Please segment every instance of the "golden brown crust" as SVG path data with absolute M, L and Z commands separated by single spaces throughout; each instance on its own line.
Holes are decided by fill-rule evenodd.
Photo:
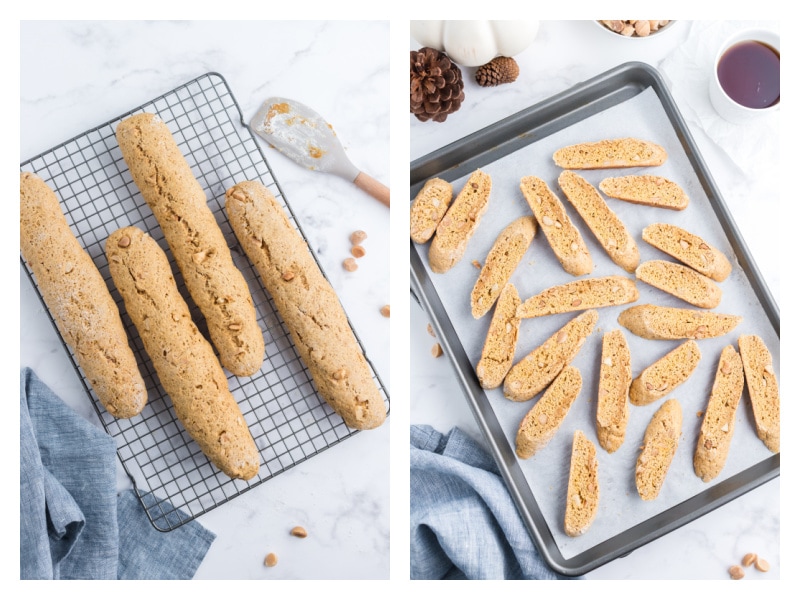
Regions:
M 644 406 L 667 395 L 678 386 L 686 381 L 694 371 L 699 363 L 701 356 L 699 345 L 693 340 L 687 340 L 644 369 L 632 383 L 630 389 L 630 400 L 633 405 Z
M 646 283 L 700 308 L 714 308 L 718 306 L 722 298 L 722 290 L 709 278 L 684 265 L 664 260 L 651 260 L 640 264 L 636 271 L 636 277 Z
M 518 317 L 523 318 L 529 318 L 611 306 L 615 306 L 635 302 L 639 297 L 635 281 L 627 277 L 621 276 L 608 276 L 595 278 L 585 278 L 554 286 L 525 300 L 518 310 Z
M 618 318 L 618 323 L 636 335 L 651 340 L 700 339 L 722 336 L 728 333 L 741 323 L 743 317 L 707 311 L 660 306 L 649 304 L 641 304 L 628 308 L 621 312 Z
M 689 197 L 678 184 L 663 177 L 652 175 L 631 175 L 620 177 L 611 177 L 602 180 L 599 185 L 604 194 L 613 198 L 637 204 L 679 211 L 685 209 L 689 203 Z
M 624 442 L 629 417 L 628 394 L 632 376 L 630 348 L 622 330 L 616 329 L 605 332 L 603 336 L 598 391 L 598 400 L 596 416 L 596 425 L 598 440 L 601 446 L 609 453 L 615 452 Z
M 710 245 L 702 238 L 675 225 L 667 223 L 653 223 L 643 229 L 642 238 L 645 242 L 662 251 L 702 274 L 718 282 L 725 280 L 731 272 L 732 265 L 725 255 L 718 249 Z
M 756 335 L 741 335 L 738 341 L 739 349 L 743 363 L 751 406 L 755 422 L 757 434 L 771 452 L 776 453 L 780 451 L 780 397 L 778 380 L 774 369 L 772 356 L 762 338 Z
M 480 359 L 476 367 L 476 372 L 480 385 L 485 389 L 493 389 L 499 387 L 512 365 L 518 339 L 520 319 L 515 315 L 520 302 L 519 294 L 513 283 L 507 283 L 498 298 L 483 347 Z
M 576 144 L 559 149 L 553 155 L 553 159 L 557 166 L 567 169 L 596 169 L 653 166 L 658 166 L 664 163 L 668 157 L 664 148 L 659 145 L 649 141 L 632 138 L 617 138 Z
M 652 417 L 645 431 L 642 448 L 636 463 L 635 480 L 638 493 L 643 500 L 653 500 L 658 497 L 677 449 L 681 435 L 682 423 L 682 409 L 680 403 L 674 399 L 669 399 L 662 404 Z
M 573 537 L 584 534 L 590 527 L 597 515 L 599 506 L 599 473 L 598 462 L 594 445 L 580 430 L 576 430 L 573 435 L 573 440 L 568 483 L 564 524 L 566 534 Z
M 432 178 L 426 182 L 413 201 L 410 210 L 410 237 L 415 243 L 422 244 L 427 242 L 433 236 L 437 226 L 446 212 L 452 198 L 452 187 L 450 183 L 440 178 Z

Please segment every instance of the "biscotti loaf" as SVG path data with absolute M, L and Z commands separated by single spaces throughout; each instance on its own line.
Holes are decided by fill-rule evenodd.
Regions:
M 527 299 L 521 304 L 517 314 L 521 318 L 529 318 L 589 309 L 614 306 L 635 302 L 640 297 L 634 280 L 623 276 L 606 276 L 608 277 L 586 278 L 572 281 L 551 287 Z
M 426 182 L 413 200 L 410 211 L 410 236 L 413 241 L 420 244 L 425 243 L 432 237 L 438 225 L 445 213 L 452 199 L 452 187 L 450 183 L 440 178 L 432 178 Z
M 579 370 L 572 366 L 566 366 L 547 388 L 542 396 L 521 420 L 516 437 L 515 447 L 517 456 L 522 459 L 527 459 L 546 446 L 553 438 L 565 419 L 574 401 L 580 392 L 582 385 L 582 380 Z
M 718 306 L 722 297 L 722 290 L 709 278 L 682 264 L 664 260 L 650 260 L 640 264 L 635 273 L 638 279 L 650 285 L 668 293 L 688 303 L 701 308 L 714 308 Z
M 652 142 L 629 137 L 576 144 L 559 149 L 553 155 L 553 159 L 556 165 L 565 169 L 599 169 L 650 166 L 659 166 L 667 160 L 667 153 L 663 147 Z
M 599 186 L 603 193 L 610 197 L 637 204 L 679 211 L 685 209 L 689 203 L 689 197 L 678 184 L 663 177 L 654 175 L 631 175 L 619 177 L 612 177 L 601 180 Z
M 284 210 L 267 188 L 257 181 L 244 181 L 226 191 L 226 209 L 234 231 L 244 250 L 258 271 L 265 287 L 270 294 L 291 335 L 298 352 L 308 369 L 321 396 L 345 422 L 349 427 L 356 429 L 372 429 L 382 424 L 386 417 L 385 402 L 373 378 L 372 373 L 335 291 L 321 271 L 300 233 L 293 228 Z
M 608 331 L 603 334 L 598 391 L 598 401 L 596 415 L 596 427 L 599 444 L 609 453 L 614 453 L 624 442 L 629 417 L 628 394 L 632 376 L 630 350 L 622 330 L 616 329 Z
M 120 149 L 133 179 L 156 218 L 192 298 L 205 318 L 211 340 L 218 352 L 222 365 L 235 375 L 248 376 L 257 372 L 263 363 L 265 350 L 263 333 L 256 319 L 255 307 L 246 281 L 234 264 L 226 241 L 210 209 L 204 192 L 172 136 L 168 127 L 156 114 L 142 113 L 124 119 L 117 127 L 116 134 Z
M 91 258 L 71 231 L 55 193 L 42 179 L 32 173 L 23 172 L 20 176 L 20 246 L 22 256 L 34 275 L 37 286 L 61 336 L 68 346 L 98 399 L 110 414 L 119 418 L 130 418 L 140 413 L 147 401 L 147 392 L 116 305 L 102 276 Z
M 666 223 L 655 223 L 643 228 L 642 239 L 647 243 L 673 257 L 702 274 L 718 282 L 725 280 L 731 272 L 732 266 L 730 262 L 720 250 L 710 245 L 702 238 L 675 225 Z
M 665 396 L 688 379 L 698 365 L 701 357 L 699 345 L 693 340 L 687 340 L 645 368 L 631 384 L 630 391 L 630 400 L 633 405 L 644 406 Z
M 477 319 L 485 315 L 494 304 L 503 288 L 522 259 L 532 241 L 536 231 L 536 222 L 532 216 L 524 216 L 515 220 L 505 227 L 498 236 L 488 254 L 472 290 L 470 299 L 472 316 Z
M 565 271 L 575 276 L 585 275 L 591 272 L 593 265 L 589 251 L 579 231 L 572 222 L 561 202 L 544 181 L 539 178 L 531 176 L 521 178 L 520 188 L 528 204 L 555 254 Z
M 711 338 L 725 335 L 735 328 L 742 320 L 741 316 L 689 309 L 660 306 L 649 304 L 641 304 L 623 310 L 618 317 L 618 322 L 639 337 L 656 340 L 695 339 Z
M 106 251 L 113 280 L 124 301 L 128 315 L 137 329 L 162 386 L 171 399 L 176 415 L 188 433 L 214 465 L 231 478 L 249 480 L 257 474 L 260 460 L 258 450 L 239 407 L 229 389 L 227 379 L 212 347 L 199 331 L 192 319 L 187 305 L 177 288 L 166 254 L 152 237 L 136 227 L 125 227 L 112 233 L 106 240 Z
M 762 338 L 757 335 L 740 335 L 738 342 L 745 373 L 750 401 L 758 437 L 762 440 L 769 450 L 775 453 L 780 452 L 780 400 L 779 387 L 770 352 Z
M 489 205 L 492 183 L 490 175 L 478 169 L 472 173 L 450 206 L 438 225 L 429 249 L 429 266 L 434 273 L 445 273 L 461 260 L 468 245 Z
M 512 365 L 518 339 L 520 319 L 515 315 L 520 302 L 519 294 L 514 284 L 509 282 L 504 287 L 497 301 L 488 330 L 479 361 L 476 367 L 476 374 L 482 389 L 493 389 L 500 386 Z
M 658 497 L 670 467 L 678 446 L 682 427 L 682 409 L 680 403 L 674 398 L 665 401 L 653 415 L 645 431 L 642 448 L 637 460 L 635 471 L 635 482 L 638 493 L 643 500 L 653 500 Z
M 571 455 L 564 522 L 565 534 L 574 537 L 584 534 L 595 520 L 599 506 L 599 469 L 595 446 L 582 431 L 576 430 L 573 435 L 573 441 Z
M 503 389 L 505 397 L 514 401 L 528 401 L 550 384 L 555 378 L 575 357 L 596 324 L 599 316 L 597 310 L 590 309 L 572 319 L 543 343 L 514 365 L 506 376 Z
M 695 473 L 705 482 L 709 482 L 720 474 L 726 462 L 734 432 L 736 411 L 744 388 L 744 374 L 741 358 L 732 345 L 727 345 L 721 352 L 712 388 L 705 412 L 698 439 L 693 461 Z
M 559 186 L 568 200 L 576 209 L 613 262 L 627 271 L 632 273 L 638 265 L 640 260 L 640 254 L 635 240 L 619 217 L 615 214 L 593 185 L 577 173 L 568 170 L 562 172 L 558 179 Z

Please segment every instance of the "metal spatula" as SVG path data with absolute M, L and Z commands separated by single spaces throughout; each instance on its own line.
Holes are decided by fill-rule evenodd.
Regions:
M 390 203 L 389 188 L 355 167 L 347 156 L 331 125 L 313 110 L 299 102 L 279 97 L 271 97 L 266 100 L 249 123 L 254 132 L 291 159 L 308 169 L 337 175 L 353 182 L 357 186 L 380 201 L 388 207 Z

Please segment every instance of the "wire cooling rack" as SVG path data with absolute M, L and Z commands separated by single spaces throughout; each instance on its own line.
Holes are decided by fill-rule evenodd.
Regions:
M 97 265 L 117 303 L 148 390 L 148 402 L 141 414 L 131 419 L 115 419 L 103 408 L 67 344 L 63 344 L 106 431 L 117 441 L 117 454 L 154 528 L 163 531 L 173 530 L 355 434 L 318 394 L 308 371 L 301 360 L 270 297 L 236 239 L 224 211 L 225 190 L 243 180 L 260 180 L 283 206 L 295 228 L 305 237 L 222 75 L 209 72 L 113 120 L 99 126 L 21 164 L 21 170 L 34 172 L 55 190 L 71 229 Z M 244 415 L 261 455 L 259 475 L 248 481 L 232 480 L 213 466 L 179 423 L 111 278 L 103 246 L 108 235 L 120 227 L 135 225 L 148 232 L 168 254 L 177 285 L 190 307 L 196 325 L 206 335 L 205 320 L 189 296 L 157 222 L 133 182 L 115 139 L 115 129 L 121 120 L 136 112 L 155 112 L 165 121 L 200 183 L 231 250 L 233 260 L 248 282 L 267 347 L 263 369 L 252 377 L 236 377 L 228 373 L 228 384 Z M 373 377 L 389 410 L 389 396 L 370 362 Z M 33 273 L 22 262 L 41 300 Z

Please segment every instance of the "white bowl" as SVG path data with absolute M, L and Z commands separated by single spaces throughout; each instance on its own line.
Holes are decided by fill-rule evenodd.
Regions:
M 627 36 L 623 35 L 612 30 L 605 26 L 602 21 L 593 21 L 603 30 L 616 38 L 620 38 L 626 40 L 631 40 L 642 41 L 660 37 L 670 30 L 676 22 L 675 20 L 671 20 L 665 25 L 646 36 L 642 37 L 636 36 L 637 35 Z

